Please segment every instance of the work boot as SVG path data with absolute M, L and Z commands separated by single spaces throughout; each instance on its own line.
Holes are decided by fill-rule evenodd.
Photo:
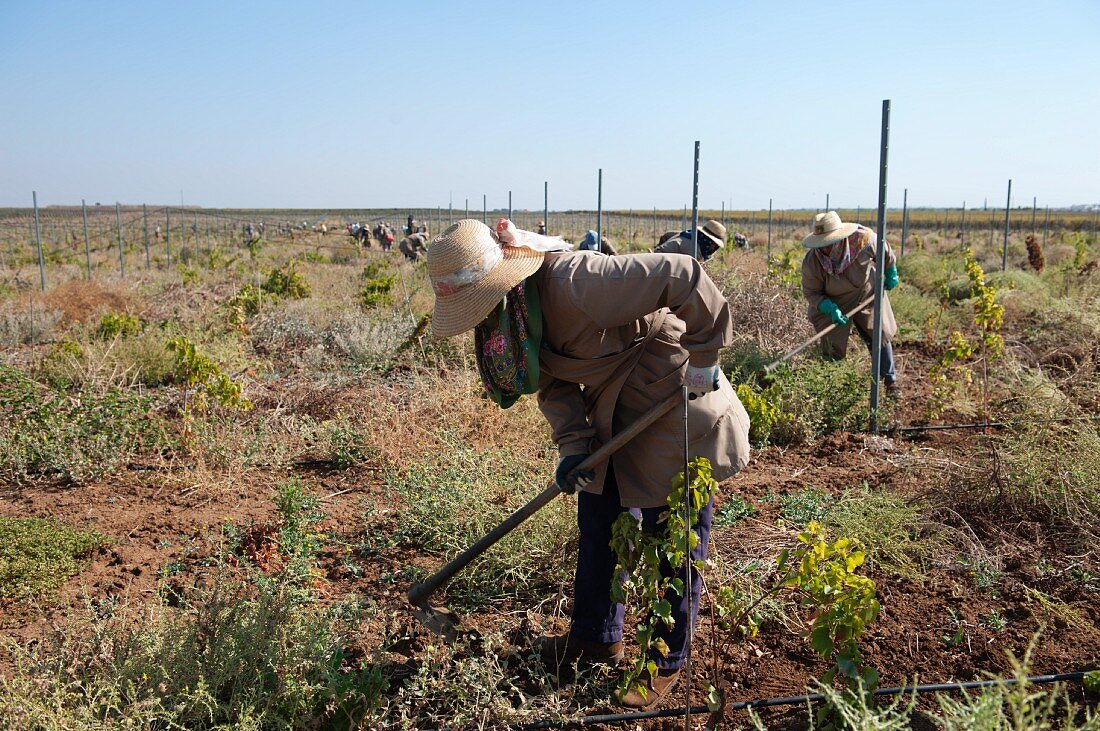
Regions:
M 884 379 L 885 393 L 887 397 L 895 399 L 900 397 L 900 386 L 897 381 L 897 379 Z
M 589 663 L 612 663 L 622 659 L 624 654 L 622 641 L 606 643 L 575 638 L 568 634 L 558 636 L 541 638 L 536 644 L 537 653 L 544 664 L 550 669 L 571 666 L 576 662 Z
M 647 677 L 645 681 L 635 682 L 625 694 L 616 691 L 615 696 L 620 705 L 629 709 L 648 710 L 654 707 L 672 691 L 679 677 L 680 669 L 660 670 L 655 678 Z M 646 691 L 644 695 L 638 688 L 640 684 Z

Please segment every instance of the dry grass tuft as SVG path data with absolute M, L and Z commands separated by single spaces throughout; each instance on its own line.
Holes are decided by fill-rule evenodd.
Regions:
M 50 289 L 41 298 L 44 305 L 62 312 L 61 326 L 68 326 L 75 322 L 84 322 L 92 320 L 107 312 L 131 312 L 134 297 L 121 286 L 105 285 L 97 281 L 71 280 Z

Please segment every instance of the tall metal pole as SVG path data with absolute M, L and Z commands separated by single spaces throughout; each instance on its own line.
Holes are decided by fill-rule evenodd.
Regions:
M 512 195 L 512 191 L 508 191 L 508 219 L 511 220 L 513 215 Z
M 166 219 L 165 230 L 166 256 L 167 264 L 169 267 L 171 264 L 171 245 L 170 238 L 171 234 L 170 215 L 170 210 L 167 206 L 165 209 L 165 221 Z
M 90 241 L 88 227 L 88 222 L 86 204 L 84 199 L 81 201 L 84 238 L 86 259 L 86 275 L 89 280 L 92 275 L 90 252 Z
M 767 259 L 770 263 L 771 258 L 772 242 L 772 232 L 773 210 L 773 201 L 769 197 L 768 220 L 767 247 Z
M 150 249 L 147 205 L 143 203 L 142 209 L 143 213 L 143 231 L 144 245 L 146 257 L 146 265 L 148 269 L 151 261 Z
M 963 200 L 962 208 L 960 226 L 960 245 L 963 250 L 965 250 L 966 222 L 966 202 Z
M 1011 189 L 1012 182 L 1009 178 L 1006 200 L 1004 227 L 1004 233 L 1002 255 L 1002 271 L 1007 271 L 1007 250 L 1009 234 L 1010 217 Z
M 828 192 L 826 195 L 826 201 L 825 210 L 826 212 L 830 210 L 830 195 Z
M 548 213 L 548 181 L 544 181 L 544 212 L 543 221 L 547 235 L 550 231 L 550 223 Z
M 603 224 L 602 201 L 602 167 L 598 171 L 597 229 L 597 240 L 596 242 L 597 252 L 602 253 L 602 228 Z
M 907 188 L 905 188 L 903 192 L 902 232 L 901 237 L 900 256 L 904 256 L 908 230 L 908 219 L 907 196 Z
M 116 219 L 117 239 L 119 250 L 120 272 L 120 277 L 125 278 L 124 259 L 124 248 L 122 232 L 120 209 L 120 205 L 116 200 Z
M 45 265 L 41 239 L 41 230 L 39 212 L 36 191 L 32 191 L 32 197 L 34 212 L 34 223 L 37 253 L 40 272 L 40 283 L 42 292 L 46 290 L 46 284 Z
M 1031 221 L 1031 232 L 1034 236 L 1035 232 L 1036 217 L 1037 209 L 1037 197 L 1033 195 L 1033 207 Z
M 698 220 L 699 216 L 698 205 L 699 172 L 700 152 L 700 141 L 696 140 L 694 144 L 693 190 L 692 197 L 692 246 L 693 256 L 697 261 L 699 257 L 698 240 Z
M 486 194 L 483 194 L 483 223 L 487 223 L 487 198 Z
M 874 316 L 871 354 L 872 362 L 872 378 L 870 398 L 870 425 L 873 433 L 878 433 L 879 386 L 881 377 L 882 327 L 882 316 L 884 293 L 884 281 L 887 211 L 887 171 L 890 107 L 890 99 L 885 99 L 882 104 L 882 112 L 878 206 L 877 225 L 878 242 L 875 253 L 876 259 Z

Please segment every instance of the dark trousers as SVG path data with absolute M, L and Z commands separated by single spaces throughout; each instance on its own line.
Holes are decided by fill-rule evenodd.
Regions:
M 621 513 L 627 510 L 633 515 L 641 518 L 644 530 L 655 531 L 663 528 L 657 521 L 667 507 L 628 510 L 620 505 L 618 487 L 613 470 L 609 465 L 602 495 L 578 492 L 579 551 L 574 584 L 574 603 L 570 634 L 580 639 L 609 643 L 622 640 L 625 609 L 624 604 L 611 602 L 610 585 L 616 562 L 615 556 L 610 546 L 612 524 Z M 688 599 L 670 590 L 667 598 L 671 601 L 674 626 L 669 630 L 661 620 L 656 620 L 655 638 L 664 638 L 670 650 L 666 658 L 653 650 L 650 658 L 662 669 L 677 669 L 685 662 L 688 643 Z M 700 512 L 694 528 L 700 540 L 691 555 L 693 560 L 706 560 L 713 514 L 713 498 Z M 690 608 L 693 627 L 698 615 L 701 576 L 693 569 Z M 665 561 L 661 568 L 663 576 L 674 576 L 671 568 Z M 686 582 L 686 566 L 674 573 Z
M 881 344 L 880 361 L 880 377 L 888 383 L 893 383 L 896 379 L 896 370 L 892 346 L 890 342 L 883 340 Z M 871 332 L 865 330 L 853 321 L 852 323 L 858 335 L 870 351 L 873 343 Z M 829 360 L 840 360 L 844 357 L 835 353 L 830 347 L 828 341 L 824 339 L 822 350 L 824 357 Z

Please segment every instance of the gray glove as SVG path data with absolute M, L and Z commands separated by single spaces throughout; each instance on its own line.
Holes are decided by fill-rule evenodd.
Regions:
M 689 400 L 693 400 L 719 389 L 719 368 L 717 364 L 707 367 L 699 368 L 689 364 L 684 379 L 684 384 L 687 389 Z
M 559 488 L 565 493 L 572 494 L 578 489 L 585 487 L 594 479 L 596 473 L 592 470 L 574 471 L 577 466 L 591 455 L 586 453 L 562 457 L 556 467 L 555 480 Z

